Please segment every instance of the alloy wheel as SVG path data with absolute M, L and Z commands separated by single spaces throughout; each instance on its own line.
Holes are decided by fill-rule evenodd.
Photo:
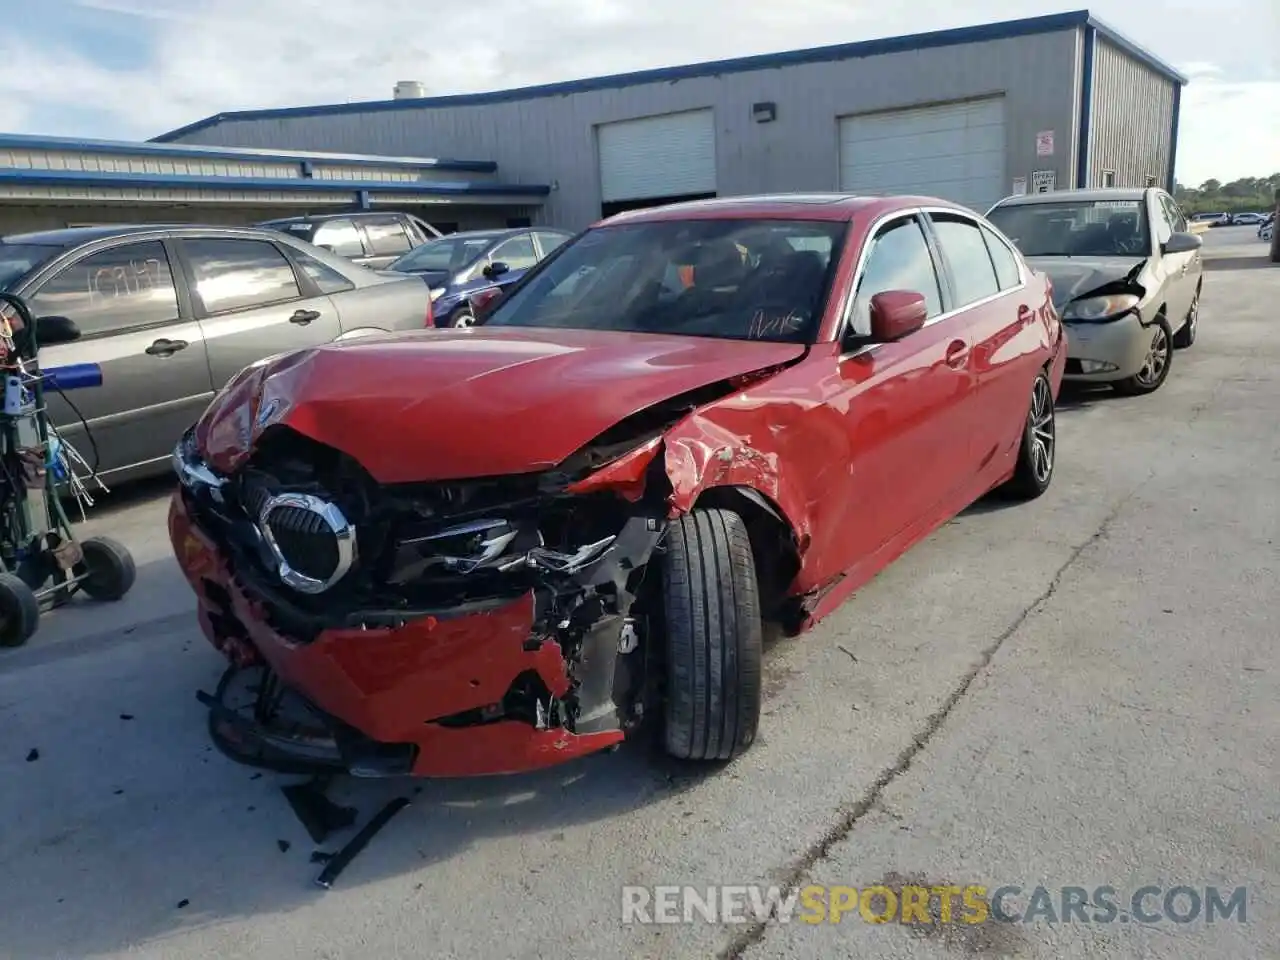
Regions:
M 1153 328 L 1153 333 L 1151 343 L 1143 365 L 1139 372 L 1133 378 L 1144 387 L 1153 387 L 1159 383 L 1169 362 L 1170 341 L 1162 324 L 1157 323 Z
M 1031 441 L 1031 465 L 1037 481 L 1043 485 L 1047 483 L 1053 471 L 1056 442 L 1055 410 L 1049 382 L 1045 377 L 1038 377 L 1033 388 L 1033 395 L 1029 419 L 1032 432 Z

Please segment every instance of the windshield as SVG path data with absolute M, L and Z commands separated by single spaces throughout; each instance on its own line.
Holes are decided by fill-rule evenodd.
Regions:
M 846 230 L 844 222 L 731 219 L 651 222 L 600 227 L 585 233 L 544 264 L 484 321 L 487 326 L 572 328 L 809 343 L 816 335 Z
M 475 262 L 496 239 L 494 235 L 477 235 L 465 237 L 448 237 L 427 242 L 413 249 L 390 265 L 390 269 L 398 271 L 407 270 L 441 272 L 455 272 Z
M 1150 253 L 1150 238 L 1143 200 L 1109 200 L 1105 201 L 1073 201 L 1000 205 L 990 211 L 987 218 L 1011 239 L 1025 256 L 1112 257 L 1141 257 Z
M 41 244 L 13 244 L 0 242 L 0 289 L 6 289 L 36 268 L 49 261 L 63 250 L 62 246 Z

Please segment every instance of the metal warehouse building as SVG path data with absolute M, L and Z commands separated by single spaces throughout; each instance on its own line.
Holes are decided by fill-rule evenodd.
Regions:
M 1172 184 L 1181 89 L 1187 78 L 1083 11 L 988 25 L 489 93 L 219 114 L 157 138 L 156 142 L 383 154 L 491 157 L 515 182 L 551 185 L 536 220 L 575 228 L 618 210 L 687 198 L 784 191 L 912 192 L 942 196 L 982 210 L 1005 195 L 1077 186 Z

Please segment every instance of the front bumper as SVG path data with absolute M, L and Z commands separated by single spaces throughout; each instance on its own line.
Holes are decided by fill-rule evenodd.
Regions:
M 1151 343 L 1152 331 L 1151 326 L 1144 326 L 1137 315 L 1131 314 L 1117 320 L 1104 323 L 1066 323 L 1068 346 L 1065 379 L 1078 382 L 1109 382 L 1131 377 L 1142 369 Z
M 555 697 L 564 696 L 570 685 L 560 648 L 552 639 L 529 644 L 534 623 L 534 600 L 530 594 L 483 613 L 445 617 L 423 617 L 394 628 L 327 629 L 309 643 L 294 642 L 270 626 L 264 603 L 239 582 L 214 543 L 195 523 L 179 490 L 170 501 L 169 532 L 180 568 L 197 595 L 200 627 L 211 643 L 232 661 L 249 662 L 260 657 L 289 685 L 330 716 L 379 744 L 406 749 L 412 776 L 457 777 L 524 772 L 555 765 L 616 745 L 625 737 L 621 729 L 575 735 L 564 728 L 540 729 L 524 721 L 500 720 L 463 726 L 441 724 L 441 720 L 501 703 L 518 678 L 533 672 Z

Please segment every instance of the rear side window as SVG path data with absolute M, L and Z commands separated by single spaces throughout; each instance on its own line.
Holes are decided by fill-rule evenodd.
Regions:
M 192 268 L 194 283 L 193 292 L 209 314 L 247 309 L 300 298 L 301 292 L 291 264 L 277 247 L 266 241 L 211 238 L 183 241 L 184 250 Z
M 982 234 L 994 265 L 999 286 L 1002 291 L 1011 289 L 1018 286 L 1020 282 L 1020 272 L 1016 257 L 1007 244 L 1000 239 L 993 231 L 986 227 L 982 227 Z
M 370 247 L 370 252 L 375 255 L 396 255 L 409 251 L 413 245 L 406 234 L 403 226 L 399 221 L 392 219 L 370 219 L 362 222 Z
M 345 257 L 359 257 L 365 254 L 363 243 L 359 232 L 350 220 L 332 220 L 320 225 L 311 241 L 315 245 L 329 248 L 335 254 Z
M 940 214 L 931 216 L 943 257 L 949 267 L 956 298 L 954 306 L 958 308 L 997 294 L 1000 289 L 992 259 L 977 223 L 960 217 Z
M 32 312 L 38 316 L 65 316 L 77 324 L 84 336 L 175 321 L 179 314 L 174 280 L 164 245 L 156 240 L 116 246 L 90 255 L 70 265 L 43 283 L 31 299 Z
M 313 257 L 299 250 L 291 249 L 290 253 L 297 266 L 314 282 L 321 293 L 330 294 L 346 291 L 354 288 L 354 284 L 346 277 L 338 271 Z
M 557 233 L 541 232 L 537 232 L 536 235 L 544 257 L 548 255 L 565 243 L 568 237 Z
M 925 296 L 928 318 L 942 313 L 940 290 L 936 269 L 923 231 L 915 218 L 908 217 L 889 224 L 880 231 L 873 240 L 855 296 L 851 321 L 853 332 L 864 336 L 870 334 L 870 302 L 876 294 L 894 290 L 915 292 Z
M 501 243 L 491 254 L 489 258 L 490 262 L 503 262 L 512 270 L 528 269 L 538 262 L 531 235 L 523 234 Z

